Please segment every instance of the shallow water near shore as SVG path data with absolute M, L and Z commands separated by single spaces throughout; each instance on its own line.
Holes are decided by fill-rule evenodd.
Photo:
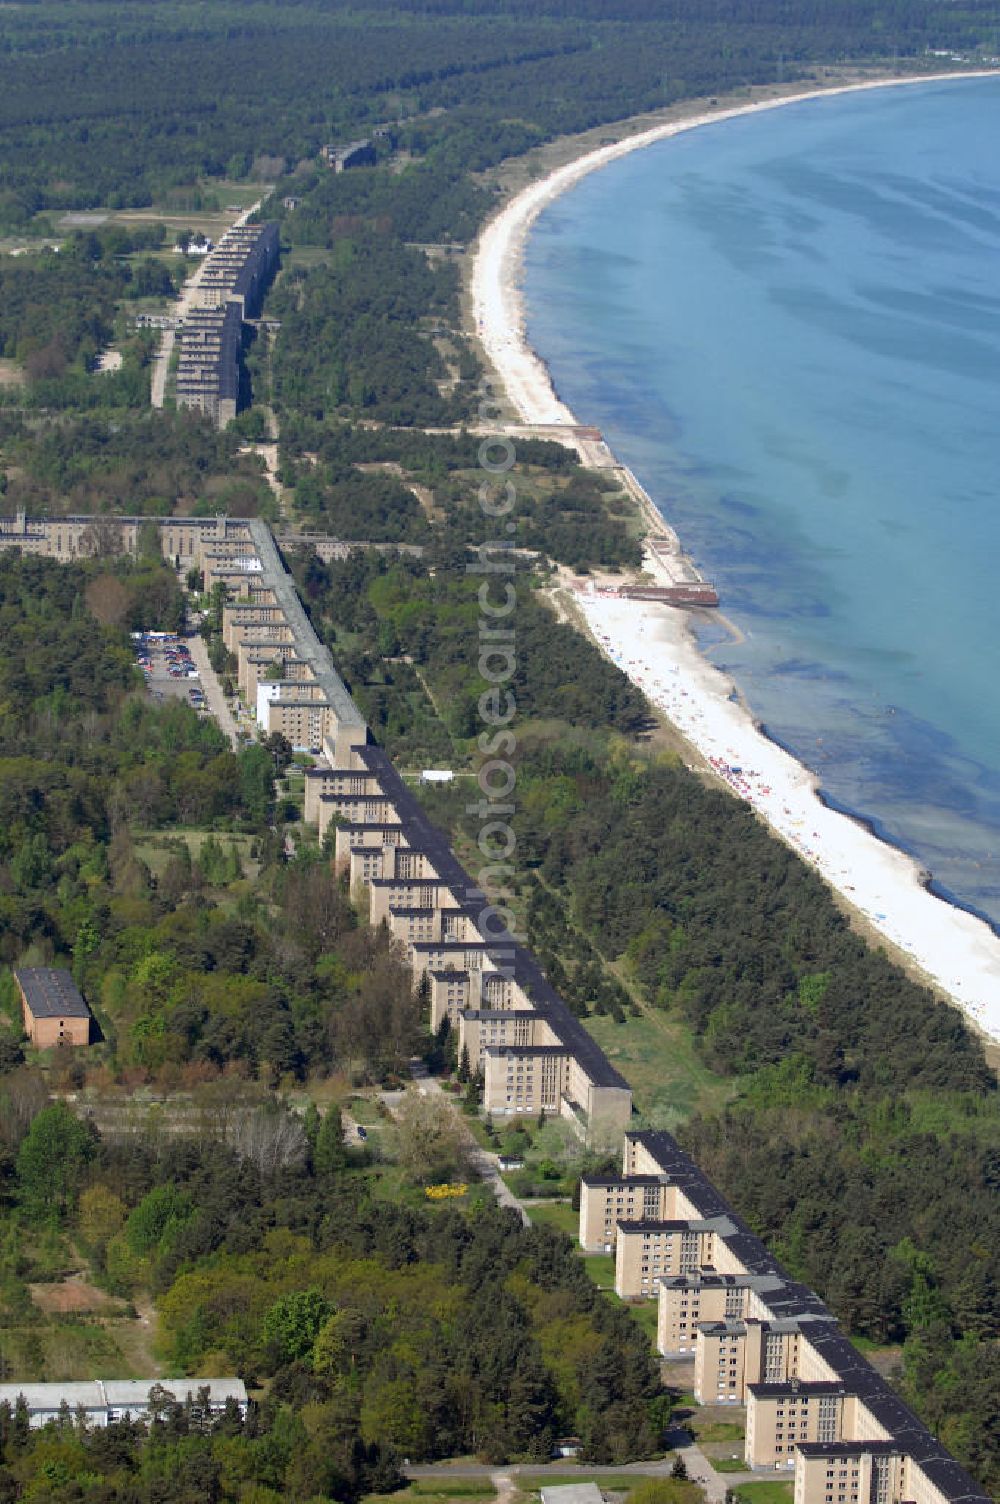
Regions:
M 862 817 L 931 870 L 936 890 L 1000 923 L 1000 441 L 1000 78 L 824 98 L 704 128 L 629 155 L 587 178 L 542 213 L 527 243 L 524 284 L 528 339 L 550 366 L 556 389 L 582 422 L 596 423 L 668 516 L 746 637 L 740 646 L 706 633 L 705 651 L 736 680 L 755 716 L 816 773 L 832 802 Z

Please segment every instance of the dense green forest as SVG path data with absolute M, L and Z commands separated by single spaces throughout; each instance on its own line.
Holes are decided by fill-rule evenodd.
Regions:
M 0 31 L 5 85 L 0 100 L 0 224 L 23 225 L 40 209 L 159 201 L 173 188 L 204 177 L 243 176 L 256 165 L 262 176 L 311 158 L 326 141 L 381 121 L 400 121 L 417 145 L 444 134 L 460 168 L 524 149 L 539 140 L 690 96 L 794 74 L 814 61 L 916 55 L 930 47 L 971 48 L 992 37 L 997 12 L 991 4 L 827 3 L 789 6 L 776 0 L 752 8 L 703 0 L 696 7 L 622 0 L 507 0 L 503 3 L 366 3 L 357 7 L 290 4 L 93 6 L 39 1 L 4 10 Z
M 113 514 L 161 516 L 177 513 L 188 515 L 272 515 L 273 499 L 256 457 L 240 453 L 241 438 L 232 431 L 220 433 L 198 416 L 187 412 L 152 413 L 147 409 L 139 412 L 66 416 L 55 423 L 0 411 L 0 485 L 6 510 L 49 515 Z
M 337 1108 L 301 1120 L 277 1105 L 257 1108 L 227 1134 L 102 1136 L 58 1102 L 35 1111 L 29 1122 L 3 1114 L 4 1206 L 28 1249 L 38 1234 L 76 1236 L 110 1289 L 126 1293 L 150 1287 L 158 1294 L 163 1352 L 171 1369 L 220 1364 L 267 1386 L 245 1425 L 234 1410 L 213 1425 L 196 1407 L 164 1408 L 149 1436 L 127 1423 L 107 1433 L 77 1431 L 71 1413 L 52 1437 L 28 1436 L 17 1414 L 0 1412 L 0 1479 L 8 1497 L 155 1501 L 356 1499 L 399 1486 L 399 1458 L 428 1459 L 470 1452 L 497 1463 L 513 1458 L 548 1460 L 556 1435 L 574 1431 L 594 1461 L 621 1461 L 655 1452 L 667 1408 L 647 1339 L 625 1310 L 602 1298 L 566 1239 L 480 1202 L 468 1210 L 392 1203 L 378 1194 L 378 1169 L 366 1148 L 346 1149 Z M 0 1103 L 24 1100 L 24 1070 L 0 1078 Z M 55 1479 L 47 1472 L 55 1454 L 61 1466 Z
M 37 1111 L 29 1125 L 6 1122 L 4 1208 L 29 1243 L 40 1225 L 78 1237 L 112 1288 L 129 1291 L 150 1283 L 158 1294 L 164 1352 L 172 1369 L 222 1364 L 267 1387 L 244 1425 L 234 1409 L 213 1424 L 196 1406 L 169 1407 L 147 1436 L 130 1424 L 78 1433 L 71 1413 L 53 1433 L 30 1436 L 16 1414 L 0 1412 L 0 1485 L 6 1497 L 154 1504 L 334 1499 L 347 1503 L 400 1486 L 399 1462 L 474 1453 L 496 1464 L 514 1458 L 547 1461 L 556 1435 L 575 1432 L 594 1461 L 622 1461 L 654 1452 L 668 1410 L 647 1338 L 627 1313 L 599 1294 L 565 1237 L 543 1229 L 525 1229 L 516 1216 L 478 1201 L 472 1209 L 393 1204 L 377 1195 L 378 1170 L 365 1149 L 345 1149 L 338 1109 L 302 1121 L 278 1107 L 257 1110 L 251 1132 L 177 1139 L 161 1136 L 104 1139 L 59 1102 Z
M 406 560 L 390 565 L 379 555 L 352 554 L 344 563 L 324 565 L 313 555 L 291 557 L 302 592 L 376 735 L 390 750 L 415 761 L 422 751 L 409 734 L 405 707 L 414 669 L 431 685 L 434 704 L 441 707 L 441 721 L 452 743 L 469 742 L 481 727 L 476 704 L 486 685 L 470 671 L 478 654 L 478 577 Z M 650 710 L 641 692 L 594 650 L 581 657 L 581 641 L 572 626 L 554 623 L 549 609 L 535 598 L 535 578 L 525 571 L 518 606 L 518 655 L 510 686 L 523 716 L 564 721 L 586 728 L 637 732 L 649 723 Z M 383 662 L 405 655 L 408 663 Z
M 344 421 L 319 421 L 283 407 L 281 428 L 282 482 L 292 492 L 303 526 L 345 537 L 432 545 L 436 558 L 455 560 L 468 545 L 493 541 L 496 522 L 485 514 L 478 498 L 481 474 L 478 464 L 479 437 L 467 431 L 444 433 L 408 428 L 381 429 Z M 640 564 L 639 523 L 631 500 L 616 483 L 580 466 L 573 452 L 558 443 L 523 438 L 518 441 L 516 544 L 574 569 L 618 568 Z M 422 507 L 417 498 L 421 493 L 430 503 Z
M 435 344 L 414 326 L 419 317 L 457 313 L 457 280 L 452 268 L 432 269 L 424 255 L 387 236 L 368 233 L 338 241 L 332 262 L 310 273 L 287 276 L 269 303 L 269 311 L 283 320 L 273 394 L 279 409 L 318 419 L 345 406 L 368 417 L 396 425 L 446 426 L 469 417 L 472 402 L 458 391 L 446 395 L 439 388 L 447 381 L 447 367 Z M 474 362 L 470 374 L 479 375 Z
M 385 937 L 361 927 L 315 851 L 290 869 L 279 863 L 270 826 L 274 797 L 275 758 L 259 744 L 234 754 L 216 727 L 179 702 L 155 706 L 138 683 L 125 628 L 169 624 L 181 603 L 175 581 L 163 564 L 118 560 L 69 565 L 0 555 L 0 702 L 6 707 L 0 742 L 0 961 L 15 965 L 28 951 L 44 962 L 72 959 L 75 975 L 94 1005 L 115 1063 L 147 1071 L 199 1061 L 216 1070 L 238 1061 L 246 1072 L 274 1081 L 345 1058 L 385 1069 L 408 1058 L 420 1020 L 405 971 Z M 179 835 L 165 846 L 142 845 L 136 832 L 195 829 L 209 836 L 194 847 Z M 253 839 L 234 845 L 224 833 L 242 832 Z

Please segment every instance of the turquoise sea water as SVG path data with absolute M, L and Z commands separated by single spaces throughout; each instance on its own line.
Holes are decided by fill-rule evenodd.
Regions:
M 820 775 L 824 794 L 921 859 L 941 891 L 1000 924 L 1000 78 L 891 89 L 804 103 L 707 127 L 639 151 L 588 177 L 545 212 L 531 234 L 524 267 L 528 336 L 578 420 L 596 424 L 645 485 L 721 595 L 724 611 L 747 635 L 742 646 L 708 632 L 702 646 L 732 675 L 766 728 Z

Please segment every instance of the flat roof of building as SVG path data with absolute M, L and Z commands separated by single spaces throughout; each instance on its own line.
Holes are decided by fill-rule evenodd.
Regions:
M 703 1231 L 724 1235 L 736 1230 L 736 1222 L 731 1216 L 723 1215 L 718 1217 L 691 1219 L 618 1219 L 617 1226 L 620 1230 L 630 1233 L 645 1233 L 687 1231 Z
M 61 1383 L 9 1382 L 0 1384 L 0 1404 L 7 1403 L 14 1409 L 19 1397 L 23 1397 L 30 1411 L 49 1410 L 58 1410 L 63 1401 L 73 1410 L 82 1407 L 86 1409 L 105 1409 L 107 1402 L 98 1381 L 69 1381 Z
M 789 1380 L 781 1382 L 769 1382 L 751 1383 L 746 1387 L 757 1398 L 809 1398 L 813 1396 L 845 1395 L 849 1392 L 846 1385 L 839 1381 L 820 1381 Z
M 642 1187 L 669 1184 L 667 1177 L 663 1175 L 631 1175 L 627 1177 L 613 1176 L 585 1175 L 582 1179 L 582 1184 L 588 1187 L 599 1188 L 603 1187 L 608 1188 L 620 1186 L 624 1182 L 630 1186 Z
M 497 1044 L 484 1047 L 484 1054 L 494 1057 L 505 1057 L 524 1058 L 538 1056 L 566 1056 L 569 1052 L 565 1045 L 531 1045 L 523 1046 L 515 1045 Z M 531 1013 L 526 1013 L 526 1017 L 536 1017 Z
M 246 1385 L 238 1377 L 203 1379 L 194 1378 L 125 1380 L 117 1379 L 57 1382 L 9 1382 L 0 1384 L 0 1403 L 7 1403 L 13 1408 L 22 1395 L 30 1411 L 57 1411 L 64 1402 L 72 1410 L 82 1407 L 87 1410 L 142 1410 L 148 1407 L 151 1388 L 162 1388 L 174 1401 L 196 1400 L 200 1391 L 207 1389 L 212 1405 L 224 1405 L 229 1398 L 244 1406 L 247 1402 Z
M 531 1010 L 521 1009 L 466 1009 L 462 1016 L 467 1020 L 506 1020 L 511 1019 L 523 1021 L 534 1016 Z M 443 975 L 436 972 L 438 976 Z
M 14 973 L 29 1009 L 35 1018 L 52 1017 L 68 1017 L 91 1018 L 90 1010 L 78 990 L 69 970 L 39 967 L 18 969 Z
M 871 1440 L 841 1440 L 828 1442 L 797 1442 L 797 1448 L 806 1456 L 832 1457 L 839 1456 L 853 1456 L 859 1453 L 868 1453 L 876 1455 L 900 1455 L 906 1450 L 893 1441 Z M 985 1496 L 977 1494 L 973 1496 L 978 1499 Z
M 604 1496 L 595 1482 L 553 1486 L 543 1486 L 541 1490 L 542 1504 L 604 1504 Z
M 269 583 L 286 620 L 293 631 L 297 650 L 301 659 L 308 663 L 316 680 L 324 689 L 339 726 L 367 730 L 365 721 L 335 669 L 329 651 L 319 641 L 301 603 L 294 581 L 285 568 L 267 523 L 259 519 L 250 519 L 248 526 Z
M 110 1407 L 120 1410 L 148 1404 L 149 1392 L 154 1385 L 165 1390 L 168 1396 L 181 1403 L 188 1399 L 197 1400 L 200 1391 L 207 1389 L 212 1405 L 222 1405 L 231 1399 L 244 1406 L 248 1400 L 245 1383 L 237 1377 L 207 1379 L 188 1378 L 153 1380 L 101 1380 Z
M 750 1289 L 763 1293 L 780 1290 L 787 1283 L 775 1274 L 766 1276 L 725 1274 L 705 1266 L 685 1274 L 665 1276 L 660 1281 L 664 1286 L 687 1291 L 702 1289 L 731 1288 Z
M 484 951 L 487 943 L 477 938 L 467 941 L 459 940 L 419 941 L 414 943 L 414 949 L 421 951 Z

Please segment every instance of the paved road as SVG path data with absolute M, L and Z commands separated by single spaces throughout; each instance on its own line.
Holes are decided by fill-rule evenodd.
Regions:
M 501 1473 L 489 1465 L 466 1462 L 408 1465 L 402 1469 L 409 1478 L 448 1478 L 491 1479 L 500 1491 L 508 1492 L 510 1481 L 521 1475 L 551 1475 L 555 1477 L 570 1476 L 577 1472 L 583 1478 L 627 1476 L 661 1478 L 670 1476 L 678 1456 L 683 1457 L 690 1479 L 700 1486 L 709 1504 L 724 1504 L 727 1490 L 744 1483 L 760 1480 L 761 1475 L 750 1473 L 717 1473 L 686 1432 L 673 1432 L 666 1438 L 672 1449 L 667 1456 L 656 1460 L 608 1466 L 590 1464 L 563 1457 L 547 1463 L 527 1463 L 510 1466 Z
M 164 404 L 166 382 L 175 342 L 176 331 L 173 327 L 162 330 L 159 348 L 153 359 L 151 374 L 151 405 L 155 408 L 162 408 Z M 174 306 L 174 315 L 180 319 L 184 319 L 194 304 L 199 284 L 208 258 L 204 257 L 198 264 L 183 286 Z
M 209 661 L 206 644 L 199 634 L 186 639 L 195 666 L 198 670 L 208 707 L 220 728 L 230 740 L 234 750 L 238 750 L 240 744 L 236 722 L 224 695 L 218 678 Z
M 265 467 L 265 478 L 276 498 L 282 521 L 287 521 L 287 506 L 283 488 L 278 478 L 278 441 L 248 443 L 242 446 L 239 452 L 245 454 L 255 454 L 263 459 Z
M 500 1205 L 515 1211 L 520 1217 L 525 1226 L 531 1226 L 530 1218 L 522 1203 L 517 1199 L 501 1177 L 499 1167 L 499 1156 L 482 1149 L 472 1138 L 470 1133 L 470 1159 L 480 1179 L 490 1187 Z

